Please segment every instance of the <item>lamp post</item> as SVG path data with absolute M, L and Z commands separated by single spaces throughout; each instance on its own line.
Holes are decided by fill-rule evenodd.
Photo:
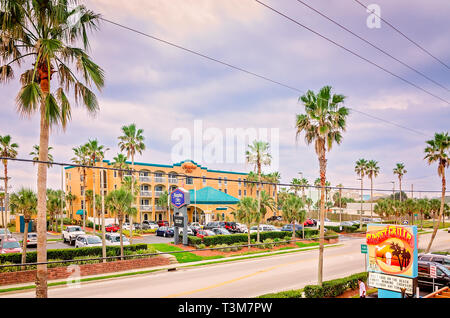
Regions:
M 363 179 L 361 178 L 356 179 L 361 181 L 361 199 L 360 197 L 361 202 L 360 219 L 360 230 L 362 230 L 362 221 L 363 205 Z

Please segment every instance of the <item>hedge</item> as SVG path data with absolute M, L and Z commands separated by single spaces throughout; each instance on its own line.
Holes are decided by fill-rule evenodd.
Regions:
M 248 243 L 248 234 L 232 234 L 230 235 L 223 235 L 207 236 L 202 239 L 197 237 L 191 236 L 190 235 L 188 241 L 190 245 L 197 245 L 202 243 L 207 246 L 224 244 L 231 245 L 237 243 Z M 291 236 L 291 232 L 279 231 L 271 231 L 267 232 L 260 232 L 260 241 L 262 242 L 267 239 L 282 239 L 287 236 Z M 256 240 L 257 236 L 257 233 L 250 233 L 250 240 Z
M 368 275 L 367 271 L 349 276 L 344 278 L 323 282 L 322 286 L 316 285 L 309 285 L 305 286 L 304 291 L 306 298 L 317 298 L 336 297 L 344 293 L 348 288 L 353 290 L 358 288 L 358 279 L 362 279 L 363 281 L 367 281 Z
M 102 256 L 102 247 L 85 247 L 81 248 L 55 249 L 47 250 L 47 260 L 53 259 L 71 260 L 77 257 L 85 256 L 100 257 Z M 21 263 L 22 253 L 12 253 L 10 254 L 0 254 L 0 264 L 9 263 Z M 140 243 L 142 244 L 138 244 L 128 245 L 124 246 L 124 253 L 127 251 L 147 250 L 147 244 Z M 120 256 L 120 246 L 107 246 L 106 248 L 108 256 Z M 37 262 L 37 252 L 27 252 L 26 259 L 26 263 L 33 263 Z

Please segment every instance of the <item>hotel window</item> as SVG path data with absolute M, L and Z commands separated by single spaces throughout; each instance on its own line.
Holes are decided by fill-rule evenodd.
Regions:
M 241 178 L 237 179 L 239 180 L 238 183 L 239 186 L 241 186 Z
M 85 201 L 81 200 L 81 210 L 84 210 L 84 202 Z
M 203 176 L 203 184 L 206 185 L 207 181 L 205 176 Z
M 227 183 L 227 177 L 225 177 L 224 180 L 224 184 L 226 187 Z
M 118 177 L 117 176 L 117 171 L 114 171 L 114 178 Z
M 239 196 L 240 198 L 242 194 L 242 190 L 239 190 Z
M 219 186 L 221 186 L 222 180 L 221 176 L 220 178 L 219 176 L 218 182 Z
M 114 187 L 115 191 L 117 188 L 117 184 L 115 184 Z
M 227 189 L 224 189 L 224 191 L 227 195 Z
M 84 187 L 82 186 L 80 186 L 80 194 L 83 195 L 84 193 Z
M 244 190 L 244 196 L 247 196 L 247 190 Z
M 193 178 L 191 177 L 187 177 L 186 182 L 186 184 L 191 185 L 193 184 Z

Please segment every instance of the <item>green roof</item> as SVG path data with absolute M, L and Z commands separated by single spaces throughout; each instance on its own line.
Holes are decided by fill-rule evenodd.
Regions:
M 211 187 L 206 187 L 196 191 L 189 189 L 190 195 L 191 204 L 237 204 L 240 200 L 230 195 L 218 190 Z

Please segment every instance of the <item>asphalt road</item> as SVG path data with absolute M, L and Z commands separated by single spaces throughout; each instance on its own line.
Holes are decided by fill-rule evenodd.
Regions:
M 80 298 L 86 297 L 93 298 L 135 297 L 139 298 L 152 297 L 179 297 L 183 298 L 198 297 L 218 298 L 253 297 L 268 293 L 301 288 L 308 284 L 315 284 L 317 279 L 318 250 L 302 252 L 205 266 L 181 269 L 176 271 L 156 273 L 81 284 L 80 288 L 62 287 L 49 289 L 49 297 Z M 364 257 L 360 252 L 360 244 L 364 243 L 364 239 L 344 240 L 342 246 L 327 248 L 324 253 L 324 280 L 329 280 L 364 271 Z M 439 231 L 433 247 L 433 251 L 450 249 L 450 233 Z M 35 297 L 35 291 L 7 295 L 7 297 Z M 426 247 L 430 234 L 420 236 L 419 248 Z

